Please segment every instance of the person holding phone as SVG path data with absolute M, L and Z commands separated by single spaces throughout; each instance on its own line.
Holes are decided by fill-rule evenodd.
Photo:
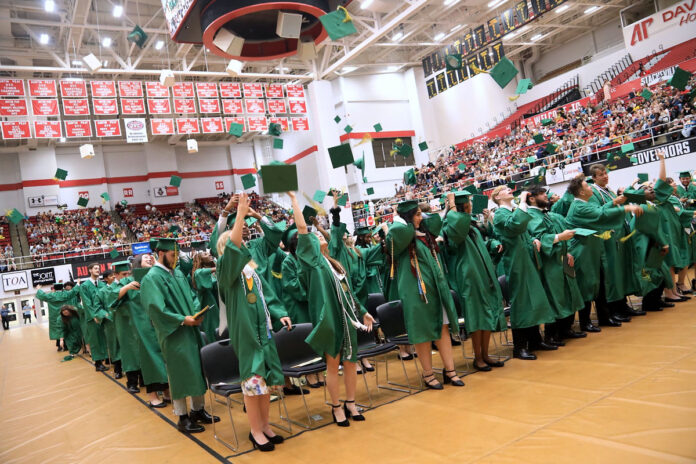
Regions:
M 273 322 L 279 322 L 290 330 L 291 321 L 269 282 L 256 272 L 256 264 L 242 238 L 244 219 L 249 213 L 249 197 L 243 193 L 239 199 L 236 218 L 231 229 L 221 233 L 215 247 L 219 257 L 216 269 L 220 294 L 225 305 L 230 341 L 239 360 L 242 391 L 250 428 L 249 439 L 254 447 L 262 451 L 273 451 L 275 445 L 284 442 L 283 438 L 274 433 L 269 423 L 270 393 L 273 388 L 284 384 L 281 366 L 275 344 L 272 338 Z

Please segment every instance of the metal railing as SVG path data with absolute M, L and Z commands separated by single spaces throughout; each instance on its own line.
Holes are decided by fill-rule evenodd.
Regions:
M 614 78 L 623 72 L 627 68 L 632 65 L 633 61 L 631 57 L 627 54 L 605 71 L 600 74 L 586 87 L 583 90 L 585 97 L 598 94 L 600 100 L 603 99 L 603 84 L 607 81 L 611 82 Z

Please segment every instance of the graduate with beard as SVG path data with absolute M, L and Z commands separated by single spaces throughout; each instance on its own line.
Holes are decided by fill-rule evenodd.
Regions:
M 216 263 L 211 253 L 204 251 L 198 251 L 193 256 L 193 266 L 191 272 L 191 286 L 196 291 L 201 307 L 209 306 L 202 324 L 201 329 L 206 335 L 208 343 L 214 342 L 216 338 L 215 332 L 220 323 L 220 310 L 218 304 L 218 285 L 216 275 Z
M 89 278 L 83 281 L 78 288 L 87 319 L 85 337 L 90 346 L 91 357 L 95 364 L 95 371 L 105 371 L 109 368 L 102 363 L 108 358 L 108 352 L 106 338 L 104 331 L 103 321 L 109 315 L 102 306 L 98 296 L 100 289 L 107 285 L 99 279 L 100 275 L 100 265 L 95 263 L 88 265 Z
M 123 377 L 120 349 L 114 321 L 114 315 L 110 308 L 110 287 L 115 280 L 115 276 L 113 270 L 107 270 L 102 275 L 102 280 L 106 285 L 100 289 L 97 295 L 98 300 L 101 307 L 106 313 L 103 324 L 109 358 L 108 359 L 114 369 L 114 378 L 119 379 Z
M 44 292 L 41 285 L 36 286 L 37 291 L 36 298 L 47 303 L 48 307 L 49 335 L 50 340 L 56 340 L 57 351 L 68 351 L 68 348 L 64 341 L 63 332 L 63 326 L 60 313 L 62 306 L 66 304 L 74 298 L 78 293 L 77 289 L 73 288 L 64 291 L 64 284 L 60 283 L 56 283 L 53 287 L 54 292 L 48 293 Z

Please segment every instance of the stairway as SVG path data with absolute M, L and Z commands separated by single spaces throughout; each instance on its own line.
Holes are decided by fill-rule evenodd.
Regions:
M 116 210 L 110 210 L 109 213 L 112 219 L 113 223 L 118 225 L 123 230 L 125 230 L 127 238 L 126 241 L 128 243 L 135 243 L 137 240 L 135 236 L 130 229 L 124 222 L 119 214 Z
M 30 252 L 26 229 L 24 225 L 24 221 L 22 221 L 18 224 L 10 224 L 10 233 L 15 260 L 18 270 L 32 269 L 34 267 L 33 262 L 30 257 Z M 22 258 L 26 258 L 23 261 Z

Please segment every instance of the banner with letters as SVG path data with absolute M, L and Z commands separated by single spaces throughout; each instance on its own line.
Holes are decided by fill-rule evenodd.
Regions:
M 626 48 L 634 61 L 652 54 L 657 51 L 669 48 L 696 37 L 696 0 L 683 0 L 623 28 L 623 35 Z

